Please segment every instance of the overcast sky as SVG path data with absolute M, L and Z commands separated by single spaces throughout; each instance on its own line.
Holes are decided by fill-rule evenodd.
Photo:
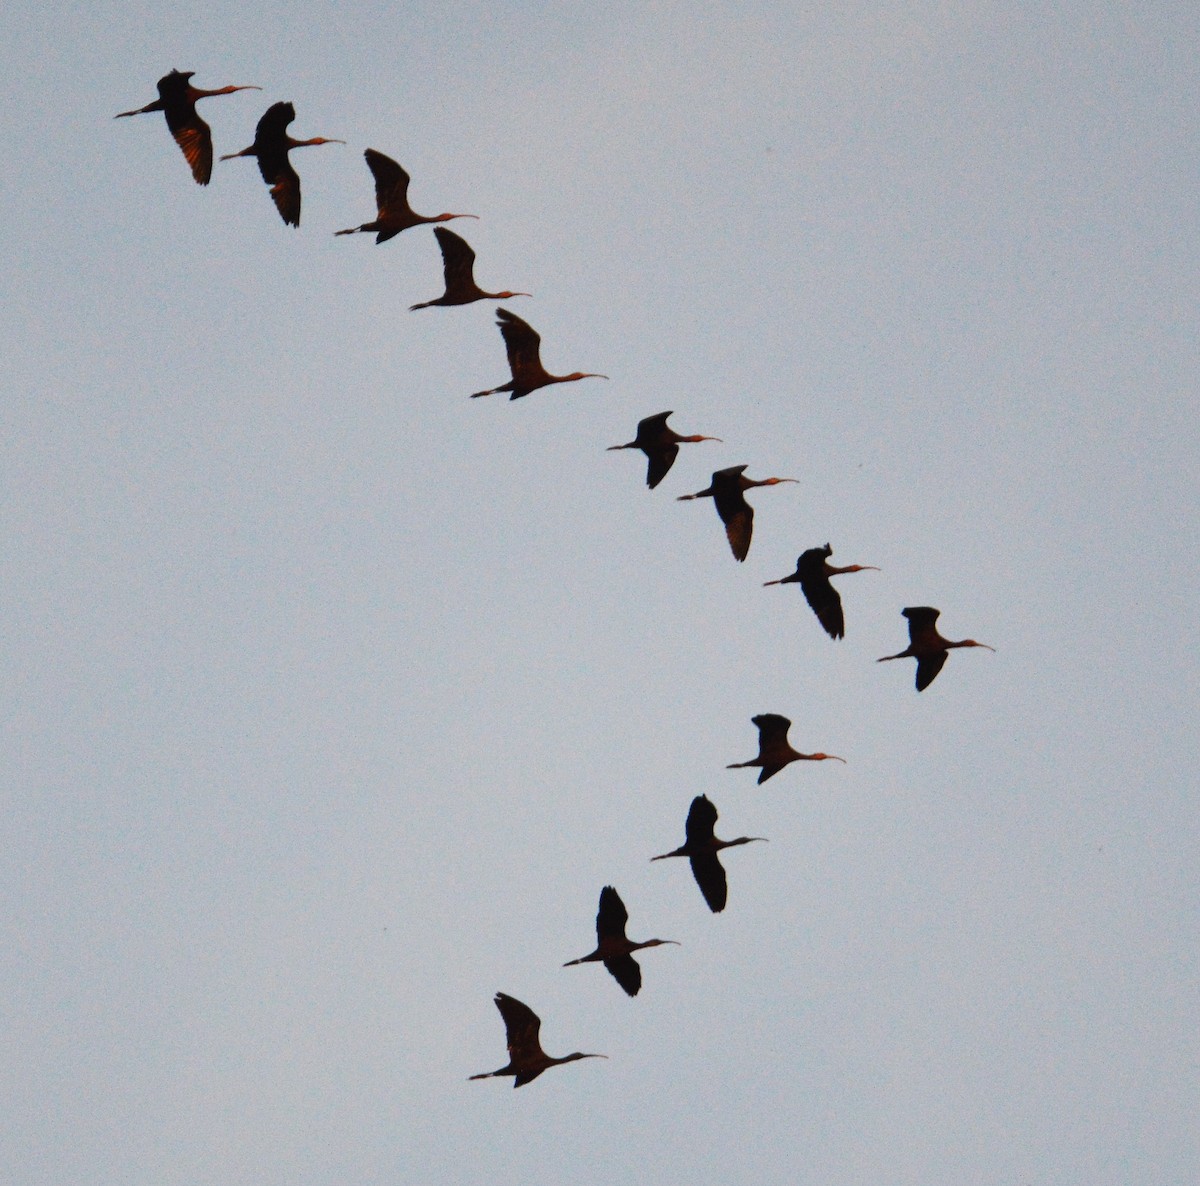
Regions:
M 0 1163 L 12 1183 L 127 1186 L 787 1182 L 816 1186 L 1172 1186 L 1195 1179 L 1200 1158 L 1197 512 L 1198 104 L 1197 13 L 1187 5 L 843 4 L 226 4 L 200 6 L 54 5 L 10 14 L 3 46 L 5 397 L 0 402 L 0 768 L 4 797 Z M 493 304 L 407 312 L 441 292 L 440 255 L 426 226 L 384 244 L 331 233 L 374 217 L 368 145 L 409 169 L 415 209 L 479 214 L 451 224 L 476 248 L 481 285 L 533 292 L 506 305 L 541 331 L 547 368 L 609 374 L 511 400 L 466 398 L 509 377 Z M 219 154 L 244 148 L 269 102 L 295 103 L 294 135 L 348 141 L 298 151 L 303 223 L 285 228 L 252 161 L 221 162 L 201 189 L 157 114 L 117 121 L 176 66 L 202 87 L 262 86 L 202 103 Z M 728 853 L 729 908 L 710 914 L 682 861 L 648 862 L 681 842 L 689 801 L 702 792 L 720 809 L 719 835 L 770 838 Z M 599 966 L 560 967 L 593 948 L 597 895 L 609 883 L 624 897 L 632 936 L 680 941 L 643 954 L 643 992 L 631 1001 Z M 466 1078 L 506 1062 L 498 989 L 541 1013 L 548 1052 L 603 1051 L 523 1086 Z M 736 564 L 710 501 L 674 501 L 738 463 L 799 482 L 760 490 L 750 557 Z M 847 638 L 827 639 L 795 586 L 761 587 L 829 540 L 834 562 L 881 568 L 841 578 Z M 905 646 L 908 605 L 938 606 L 943 633 L 997 648 L 958 651 L 919 696 L 911 662 L 874 664 Z M 661 487 L 647 492 L 641 454 L 604 452 L 667 407 L 678 430 L 724 440 L 686 447 Z M 848 760 L 794 765 L 756 787 L 752 715 L 791 717 L 793 744 Z

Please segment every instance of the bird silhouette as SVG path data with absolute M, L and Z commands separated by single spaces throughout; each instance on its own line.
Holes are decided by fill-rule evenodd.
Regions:
M 544 386 L 574 381 L 587 377 L 609 378 L 605 375 L 577 372 L 561 376 L 550 375 L 540 362 L 540 335 L 525 321 L 503 308 L 497 308 L 497 322 L 505 343 L 512 378 L 510 382 L 488 390 L 472 393 L 471 399 L 509 391 L 511 400 L 523 397 Z
M 638 424 L 635 439 L 627 443 L 608 447 L 608 451 L 639 448 L 648 458 L 647 485 L 652 490 L 662 481 L 676 460 L 679 444 L 706 441 L 720 441 L 720 438 L 698 435 L 680 435 L 665 423 L 674 412 L 666 411 L 642 419 Z
M 542 1049 L 539 1041 L 540 1019 L 528 1006 L 516 999 L 503 993 L 497 993 L 494 1000 L 505 1024 L 509 1061 L 507 1065 L 494 1071 L 469 1076 L 470 1081 L 492 1077 L 514 1076 L 514 1089 L 529 1083 L 550 1067 L 586 1058 L 606 1058 L 606 1055 L 575 1052 L 560 1058 L 549 1056 Z
M 488 292 L 481 289 L 474 280 L 473 269 L 476 256 L 472 248 L 458 235 L 438 225 L 434 230 L 443 258 L 445 293 L 436 299 L 415 304 L 409 307 L 413 311 L 433 306 L 454 306 L 467 304 L 484 299 L 505 299 L 517 296 L 531 296 L 529 293 L 508 291 Z
M 831 566 L 827 561 L 833 550 L 828 543 L 823 548 L 808 549 L 798 557 L 795 572 L 781 579 L 764 582 L 764 586 L 799 582 L 804 596 L 828 635 L 835 640 L 844 637 L 844 616 L 840 595 L 830 582 L 829 576 L 866 570 L 879 571 L 875 566 L 854 565 L 842 567 Z
M 714 829 L 718 816 L 717 809 L 706 796 L 700 795 L 692 800 L 685 826 L 685 845 L 670 852 L 652 857 L 652 861 L 680 857 L 689 858 L 693 876 L 712 912 L 718 913 L 724 910 L 727 900 L 727 883 L 725 871 L 718 857 L 719 850 L 765 839 L 758 837 L 742 837 L 727 841 L 716 838 Z
M 915 685 L 919 693 L 932 683 L 946 662 L 949 649 L 965 647 L 982 647 L 994 652 L 995 648 L 971 639 L 952 641 L 943 638 L 935 627 L 940 611 L 931 607 L 909 607 L 902 610 L 909 623 L 910 646 L 898 653 L 880 658 L 878 662 L 910 657 L 917 658 Z
M 456 218 L 478 218 L 472 214 L 443 213 L 435 216 L 416 215 L 408 202 L 407 193 L 411 177 L 397 162 L 370 147 L 364 151 L 366 162 L 374 177 L 377 209 L 377 219 L 356 227 L 337 231 L 334 235 L 344 235 L 362 232 L 376 232 L 376 244 L 381 244 L 409 228 L 423 224 L 443 222 Z
M 729 764 L 726 768 L 762 767 L 757 781 L 759 786 L 794 760 L 835 760 L 845 763 L 845 758 L 819 752 L 811 754 L 801 753 L 792 748 L 787 739 L 791 721 L 781 715 L 770 713 L 753 716 L 752 721 L 759 729 L 759 753 L 753 760 Z
M 298 227 L 300 223 L 301 197 L 300 179 L 290 162 L 288 154 L 294 148 L 331 143 L 346 143 L 341 140 L 319 137 L 298 141 L 288 134 L 287 128 L 295 118 L 295 107 L 289 102 L 278 102 L 269 107 L 257 124 L 254 143 L 239 152 L 224 155 L 219 159 L 228 160 L 243 157 L 256 157 L 262 178 L 270 187 L 270 193 L 285 224 Z
M 677 497 L 681 501 L 712 497 L 718 514 L 725 526 L 727 538 L 734 556 L 740 562 L 746 560 L 751 542 L 754 511 L 744 497 L 745 491 L 754 487 L 796 482 L 795 479 L 773 477 L 761 480 L 753 480 L 744 476 L 746 465 L 740 465 L 713 472 L 710 487 L 695 493 Z
M 114 118 L 122 118 L 144 113 L 163 111 L 168 128 L 191 168 L 194 179 L 200 186 L 209 184 L 213 160 L 211 128 L 196 112 L 195 104 L 199 99 L 249 89 L 262 90 L 256 86 L 231 85 L 213 90 L 204 90 L 191 85 L 190 81 L 195 71 L 182 72 L 174 69 L 157 82 L 159 98 L 146 106 L 117 114 Z
M 601 962 L 629 997 L 636 996 L 642 986 L 641 966 L 631 957 L 634 951 L 660 945 L 679 945 L 674 941 L 654 939 L 638 943 L 626 937 L 625 930 L 628 919 L 626 907 L 614 887 L 606 885 L 601 892 L 596 920 L 597 946 L 594 952 L 566 963 L 564 968 L 590 962 Z

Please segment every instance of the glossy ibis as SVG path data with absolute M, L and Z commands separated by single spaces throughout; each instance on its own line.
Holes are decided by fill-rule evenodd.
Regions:
M 709 497 L 713 497 L 718 514 L 725 526 L 728 540 L 734 556 L 740 562 L 745 560 L 751 543 L 754 511 L 744 497 L 744 492 L 754 487 L 797 482 L 795 479 L 773 477 L 761 480 L 752 480 L 743 475 L 747 465 L 740 465 L 714 472 L 709 487 L 696 493 L 678 497 L 680 501 Z
M 503 993 L 496 993 L 495 1003 L 505 1023 L 509 1063 L 496 1071 L 469 1076 L 471 1080 L 508 1076 L 514 1076 L 514 1089 L 532 1081 L 548 1068 L 581 1059 L 608 1056 L 577 1052 L 558 1058 L 547 1055 L 542 1049 L 539 1041 L 540 1019 L 527 1005 Z
M 971 639 L 952 641 L 943 638 L 935 628 L 940 611 L 931 607 L 909 607 L 902 610 L 909 623 L 910 645 L 902 652 L 880 658 L 878 662 L 911 657 L 917 658 L 915 685 L 919 693 L 932 683 L 946 662 L 949 649 L 964 647 L 982 647 L 994 652 L 995 648 Z
M 832 566 L 827 562 L 832 550 L 828 542 L 824 547 L 807 550 L 798 557 L 795 572 L 781 579 L 765 582 L 764 586 L 799 582 L 804 596 L 828 635 L 835 640 L 844 637 L 844 617 L 840 595 L 828 579 L 833 575 L 869 570 L 880 571 L 874 566 L 854 565 L 842 567 Z
M 512 378 L 510 382 L 488 390 L 472 393 L 471 399 L 509 391 L 511 400 L 523 397 L 544 386 L 574 381 L 587 377 L 609 378 L 605 375 L 577 372 L 561 376 L 550 375 L 540 362 L 540 335 L 525 321 L 503 308 L 497 308 L 497 322 L 505 343 Z
M 730 764 L 726 768 L 762 767 L 757 781 L 760 785 L 793 761 L 800 760 L 837 760 L 844 763 L 846 759 L 823 753 L 804 754 L 797 751 L 788 743 L 787 736 L 791 721 L 779 714 L 770 713 L 753 716 L 752 721 L 759 729 L 759 753 L 753 760 Z
M 625 444 L 608 447 L 608 451 L 639 448 L 648 458 L 647 485 L 652 490 L 662 481 L 676 460 L 679 444 L 706 441 L 720 441 L 720 438 L 698 435 L 680 435 L 665 423 L 674 412 L 665 411 L 638 421 L 635 439 Z
M 606 885 L 601 892 L 596 920 L 597 946 L 595 951 L 581 958 L 566 962 L 564 968 L 590 962 L 601 962 L 629 997 L 636 996 L 642 984 L 641 966 L 632 958 L 633 951 L 666 944 L 679 945 L 674 941 L 654 939 L 638 943 L 628 939 L 625 932 L 628 916 L 627 909 L 614 887 Z

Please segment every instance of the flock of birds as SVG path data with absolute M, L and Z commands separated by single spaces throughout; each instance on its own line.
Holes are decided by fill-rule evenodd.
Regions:
M 293 148 L 345 142 L 319 136 L 300 141 L 287 134 L 296 112 L 290 101 L 272 104 L 258 121 L 252 145 L 219 158 L 254 157 L 284 224 L 299 227 L 301 211 L 300 179 L 288 157 Z M 198 99 L 262 88 L 237 84 L 206 91 L 190 84 L 194 72 L 172 71 L 157 82 L 159 99 L 115 118 L 160 111 L 200 186 L 210 183 L 213 160 L 212 131 L 195 109 Z M 718 810 L 704 794 L 693 798 L 686 820 L 684 845 L 650 859 L 686 858 L 707 906 L 715 914 L 726 909 L 728 880 L 718 855 L 722 850 L 766 839 L 752 836 L 721 841 L 715 834 Z M 370 147 L 363 153 L 374 180 L 377 211 L 375 219 L 335 234 L 374 233 L 378 245 L 413 227 L 478 216 L 453 212 L 429 216 L 416 214 L 408 202 L 409 175 L 397 162 Z M 676 942 L 662 939 L 635 941 L 627 937 L 628 910 L 614 887 L 605 886 L 600 894 L 594 951 L 563 966 L 600 962 L 631 998 L 639 993 L 643 977 L 633 952 Z M 494 998 L 506 1028 L 509 1061 L 504 1067 L 469 1078 L 513 1077 L 515 1088 L 530 1082 L 551 1066 L 604 1055 L 575 1052 L 562 1057 L 547 1056 L 540 1044 L 540 1019 L 526 1004 L 502 992 Z M 505 344 L 511 375 L 509 382 L 472 394 L 471 399 L 506 392 L 513 400 L 550 385 L 606 376 L 585 371 L 553 376 L 540 361 L 540 336 L 529 324 L 506 309 L 497 308 L 497 323 Z M 744 464 L 715 471 L 707 488 L 678 498 L 682 501 L 712 498 L 736 561 L 745 561 L 751 545 L 754 511 L 744 496 L 749 489 L 796 481 L 790 478 L 749 479 Z M 844 638 L 845 626 L 841 598 L 830 577 L 878 568 L 867 565 L 832 566 L 830 544 L 801 553 L 794 572 L 764 585 L 797 583 L 821 626 L 832 640 Z M 513 291 L 487 292 L 474 279 L 475 252 L 462 238 L 440 225 L 433 228 L 443 259 L 445 291 L 440 297 L 409 306 L 413 310 L 532 295 Z M 878 661 L 915 658 L 917 692 L 926 689 L 940 672 L 952 648 L 991 647 L 971 639 L 949 641 L 937 631 L 938 609 L 924 606 L 902 609 L 908 622 L 909 646 Z M 679 434 L 667 424 L 671 410 L 642 418 L 633 439 L 610 450 L 639 449 L 647 458 L 646 486 L 655 489 L 673 467 L 681 444 L 721 440 L 713 436 Z M 794 761 L 846 760 L 833 754 L 797 752 L 787 740 L 791 722 L 780 714 L 764 713 L 751 718 L 759 733 L 758 755 L 727 768 L 758 768 L 760 785 Z

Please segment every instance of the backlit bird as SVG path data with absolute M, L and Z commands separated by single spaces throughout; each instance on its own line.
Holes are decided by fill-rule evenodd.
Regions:
M 478 218 L 472 214 L 443 213 L 435 216 L 417 215 L 408 203 L 407 193 L 411 177 L 397 162 L 370 147 L 364 151 L 364 156 L 375 181 L 377 216 L 375 220 L 359 226 L 338 231 L 334 235 L 344 235 L 362 232 L 376 232 L 376 244 L 383 243 L 405 230 L 422 224 L 443 222 L 456 218 Z
M 795 479 L 773 477 L 761 480 L 753 480 L 744 476 L 746 465 L 740 465 L 713 472 L 710 487 L 696 493 L 678 497 L 682 501 L 713 496 L 717 511 L 725 527 L 728 540 L 735 558 L 740 562 L 745 560 L 751 543 L 754 510 L 744 498 L 744 492 L 754 487 L 796 482 Z
M 289 102 L 278 102 L 269 107 L 257 124 L 254 143 L 239 152 L 223 155 L 220 160 L 228 160 L 240 157 L 256 157 L 263 180 L 270 186 L 270 193 L 285 224 L 298 227 L 300 223 L 301 203 L 300 179 L 290 162 L 288 154 L 293 148 L 331 143 L 346 143 L 341 140 L 317 137 L 306 140 L 297 140 L 291 137 L 286 130 L 295 118 L 295 107 Z
M 207 185 L 210 181 L 213 158 L 211 128 L 195 111 L 195 104 L 199 99 L 249 89 L 261 90 L 256 86 L 232 85 L 213 90 L 202 90 L 191 85 L 190 81 L 195 71 L 182 72 L 173 70 L 158 81 L 159 99 L 141 108 L 120 113 L 113 118 L 121 118 L 143 113 L 163 111 L 168 128 L 184 155 L 198 184 Z
M 940 611 L 931 607 L 909 607 L 902 610 L 909 623 L 910 645 L 904 650 L 894 655 L 882 657 L 878 662 L 910 657 L 917 658 L 915 685 L 919 693 L 931 684 L 946 662 L 949 649 L 964 647 L 982 647 L 994 652 L 995 648 L 971 639 L 952 641 L 943 638 L 935 628 Z
M 759 752 L 756 758 L 748 761 L 730 764 L 726 768 L 762 767 L 757 781 L 760 785 L 793 761 L 800 760 L 835 760 L 846 762 L 844 758 L 823 753 L 804 754 L 797 751 L 788 743 L 787 736 L 791 723 L 787 718 L 777 714 L 770 713 L 753 716 L 752 721 L 759 729 Z
M 540 1019 L 527 1005 L 503 993 L 496 993 L 495 1003 L 505 1023 L 509 1061 L 507 1065 L 495 1071 L 469 1076 L 471 1080 L 508 1076 L 514 1076 L 514 1089 L 535 1080 L 542 1072 L 550 1067 L 586 1058 L 607 1058 L 605 1055 L 576 1052 L 560 1058 L 551 1057 L 542 1050 L 539 1039 Z
M 589 962 L 602 962 L 607 970 L 630 997 L 636 996 L 642 984 L 641 966 L 631 957 L 634 951 L 660 945 L 679 945 L 673 941 L 654 939 L 638 943 L 626 937 L 625 930 L 628 919 L 626 907 L 614 887 L 607 886 L 602 889 L 596 919 L 597 947 L 595 951 L 581 958 L 567 962 L 564 967 L 573 966 Z
M 529 293 L 507 291 L 489 292 L 482 290 L 474 280 L 473 269 L 476 256 L 473 250 L 461 237 L 439 225 L 433 229 L 443 257 L 445 292 L 441 297 L 409 306 L 413 311 L 433 306 L 452 306 L 468 304 L 483 299 L 505 299 L 517 296 L 531 296 Z
M 686 840 L 684 845 L 671 852 L 650 858 L 654 861 L 676 857 L 689 857 L 693 875 L 711 911 L 715 913 L 723 911 L 727 901 L 727 884 L 725 871 L 717 854 L 722 849 L 767 839 L 758 837 L 742 837 L 727 841 L 716 838 L 714 829 L 718 816 L 717 808 L 702 794 L 693 799 L 686 821 Z
M 512 401 L 544 386 L 578 380 L 587 377 L 609 378 L 605 375 L 577 372 L 561 376 L 550 375 L 540 362 L 540 335 L 527 323 L 504 308 L 497 308 L 497 321 L 505 343 L 512 380 L 495 388 L 471 394 L 471 399 L 509 391 Z
M 842 567 L 831 566 L 827 561 L 833 550 L 828 543 L 823 548 L 808 549 L 798 557 L 795 572 L 781 579 L 764 582 L 765 586 L 799 582 L 808 603 L 831 638 L 838 639 L 844 637 L 844 616 L 840 596 L 829 580 L 829 576 L 866 570 L 879 571 L 875 566 L 854 565 Z
M 680 435 L 665 423 L 674 412 L 667 411 L 642 419 L 638 424 L 634 440 L 625 444 L 608 447 L 608 451 L 639 448 L 648 458 L 647 485 L 650 489 L 655 488 L 667 474 L 676 460 L 679 444 L 706 441 L 720 441 L 720 438 L 698 435 Z

